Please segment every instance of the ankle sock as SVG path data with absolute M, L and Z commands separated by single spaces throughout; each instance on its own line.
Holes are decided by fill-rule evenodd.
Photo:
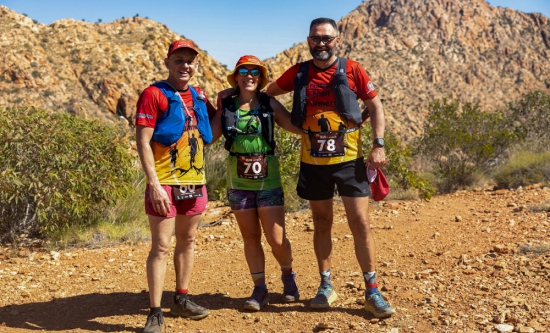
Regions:
M 365 287 L 366 289 L 365 294 L 368 295 L 378 292 L 376 280 L 376 272 L 374 271 L 372 272 L 363 272 L 364 279 L 365 283 Z
M 151 307 L 150 310 L 150 312 L 148 316 L 149 317 L 153 315 L 155 315 L 161 313 L 162 313 L 162 308 L 160 307 Z
M 266 288 L 265 279 L 265 272 L 260 272 L 256 273 L 251 273 L 252 278 L 254 283 L 254 286 L 261 286 L 265 288 Z
M 290 264 L 286 265 L 280 265 L 282 273 L 283 274 L 291 274 L 293 271 L 292 261 Z
M 322 271 L 319 273 L 321 278 L 321 286 L 327 285 L 331 285 L 332 284 L 331 279 L 331 270 L 329 269 L 325 271 Z

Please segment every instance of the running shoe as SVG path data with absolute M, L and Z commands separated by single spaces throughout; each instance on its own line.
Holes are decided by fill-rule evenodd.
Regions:
M 330 284 L 323 284 L 318 288 L 318 292 L 311 302 L 310 307 L 320 309 L 329 308 L 332 303 L 337 299 L 337 295 L 332 285 Z
M 199 305 L 194 302 L 186 295 L 178 295 L 174 297 L 174 303 L 170 309 L 170 313 L 175 316 L 178 316 L 195 320 L 199 320 L 209 315 L 209 310 Z
M 157 314 L 149 316 L 147 318 L 145 326 L 143 333 L 161 333 L 164 322 L 163 314 L 161 313 L 157 313 Z
M 252 294 L 250 298 L 245 302 L 244 309 L 255 311 L 258 311 L 270 301 L 268 291 L 266 287 L 259 286 L 255 286 Z
M 371 313 L 377 318 L 381 318 L 388 317 L 395 313 L 395 309 L 388 304 L 384 299 L 380 291 L 372 294 L 365 296 L 366 301 L 364 307 L 366 311 Z
M 282 274 L 282 281 L 284 286 L 283 295 L 283 301 L 286 302 L 293 302 L 299 300 L 300 295 L 298 289 L 296 282 L 296 274 L 297 273 L 293 272 L 290 274 Z

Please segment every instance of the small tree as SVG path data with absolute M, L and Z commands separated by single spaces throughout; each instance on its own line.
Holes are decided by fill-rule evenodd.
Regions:
M 519 101 L 508 104 L 508 115 L 516 127 L 517 134 L 524 142 L 529 144 L 529 150 L 547 150 L 550 139 L 550 95 L 544 93 L 540 91 L 535 91 L 522 96 Z
M 473 185 L 479 174 L 488 171 L 513 143 L 517 142 L 518 138 L 512 126 L 506 116 L 502 112 L 488 113 L 480 110 L 479 104 L 466 103 L 460 108 L 460 101 L 451 96 L 441 101 L 437 100 L 429 106 L 429 111 L 424 128 L 424 134 L 415 142 L 415 152 L 435 164 L 434 172 L 440 181 L 438 185 L 439 190 L 443 192 L 451 192 L 459 188 Z

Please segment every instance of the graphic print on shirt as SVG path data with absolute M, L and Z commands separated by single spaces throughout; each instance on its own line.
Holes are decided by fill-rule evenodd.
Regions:
M 201 146 L 202 140 L 199 140 L 199 134 L 198 130 L 192 109 L 186 106 L 186 122 L 182 138 L 170 148 L 171 171 L 167 171 L 174 176 L 177 181 L 188 173 L 193 170 L 198 175 L 204 175 L 204 159 L 202 159 L 199 164 L 197 160 L 197 155 L 202 155 L 203 150 Z M 181 141 L 187 141 L 186 149 L 184 151 L 184 156 L 180 159 L 178 147 Z M 187 165 L 180 160 L 186 160 L 190 162 Z M 175 162 L 179 160 L 180 162 L 177 166 Z

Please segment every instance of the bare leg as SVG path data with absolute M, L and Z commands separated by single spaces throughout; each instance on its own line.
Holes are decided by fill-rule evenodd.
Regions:
M 172 233 L 174 229 L 175 218 L 168 218 L 152 216 L 149 216 L 149 223 L 151 231 L 151 249 L 147 261 L 147 276 L 150 298 L 150 307 L 160 307 L 166 271 L 166 264 L 169 252 Z
M 268 207 L 264 207 L 258 208 L 258 213 L 267 241 L 270 245 L 274 256 L 280 265 L 290 265 L 292 261 L 291 245 L 289 241 L 286 237 L 285 228 L 284 206 L 270 206 Z
M 332 197 L 331 199 L 323 200 L 309 201 L 312 212 L 312 216 L 314 225 L 314 235 L 313 240 L 315 253 L 318 263 L 319 271 L 327 271 L 331 266 L 331 256 L 332 248 L 331 231 L 333 222 Z
M 235 216 L 243 239 L 245 257 L 251 273 L 257 273 L 265 271 L 265 257 L 262 245 L 261 244 L 261 227 L 258 218 L 258 213 L 256 209 L 246 209 L 244 210 L 238 210 L 234 211 Z
M 176 244 L 174 254 L 174 261 L 176 277 L 176 289 L 188 289 L 193 268 L 194 258 L 194 247 L 197 227 L 201 217 L 199 213 L 198 215 L 177 215 L 175 225 Z
M 356 257 L 363 272 L 371 272 L 375 271 L 375 245 L 373 236 L 370 227 L 370 222 L 368 212 L 368 207 L 369 197 L 346 197 L 342 196 L 342 200 L 344 205 L 350 229 L 354 239 Z

